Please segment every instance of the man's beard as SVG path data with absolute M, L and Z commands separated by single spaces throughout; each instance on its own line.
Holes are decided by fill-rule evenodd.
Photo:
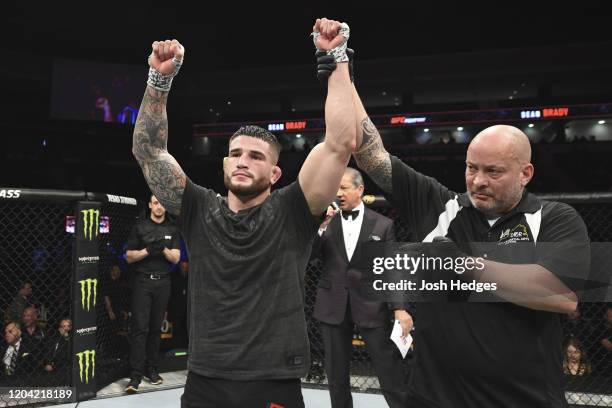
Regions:
M 517 183 L 504 193 L 501 198 L 497 199 L 492 197 L 493 201 L 485 206 L 482 203 L 477 206 L 475 201 L 470 193 L 467 194 L 473 206 L 477 209 L 488 219 L 494 219 L 500 217 L 519 202 L 522 196 L 523 190 L 521 184 Z
M 248 198 L 257 196 L 263 192 L 269 189 L 271 185 L 270 181 L 262 178 L 260 179 L 253 179 L 251 185 L 246 186 L 233 184 L 229 175 L 224 175 L 224 183 L 226 188 L 239 198 Z

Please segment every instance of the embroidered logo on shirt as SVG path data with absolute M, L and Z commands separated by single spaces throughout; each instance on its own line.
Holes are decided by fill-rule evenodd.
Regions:
M 530 241 L 528 230 L 526 226 L 522 224 L 518 224 L 518 225 L 511 229 L 506 229 L 501 232 L 498 242 L 505 244 L 507 244 L 519 242 Z
M 284 406 L 279 404 L 273 403 L 272 402 L 267 404 L 266 408 L 284 408 Z
M 380 241 L 381 239 L 380 237 L 376 235 L 372 235 L 371 238 L 374 241 Z

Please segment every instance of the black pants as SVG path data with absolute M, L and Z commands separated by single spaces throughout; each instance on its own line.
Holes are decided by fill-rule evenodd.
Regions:
M 332 408 L 353 408 L 352 399 L 350 389 L 350 362 L 352 351 L 353 323 L 350 312 L 350 308 L 347 304 L 347 311 L 343 322 L 337 326 L 320 322 L 320 328 L 325 348 L 325 368 L 328 380 Z M 394 344 L 389 338 L 391 332 L 388 326 L 374 328 L 358 328 L 365 341 L 367 349 L 380 384 L 382 392 L 390 408 L 403 408 L 407 406 L 407 396 L 404 370 L 401 361 L 401 355 Z
M 184 393 L 181 397 L 181 408 L 304 408 L 300 379 L 242 381 L 228 380 L 205 377 L 189 371 L 187 378 Z
M 158 370 L 159 351 L 161 336 L 161 327 L 171 291 L 170 279 L 166 277 L 159 280 L 152 280 L 142 276 L 136 276 L 132 296 L 132 340 L 130 354 L 131 377 L 141 377 L 146 374 L 146 370 Z

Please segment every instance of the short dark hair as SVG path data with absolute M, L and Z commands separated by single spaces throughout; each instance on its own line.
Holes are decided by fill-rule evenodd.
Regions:
M 264 141 L 268 143 L 273 149 L 277 155 L 280 155 L 281 150 L 281 146 L 277 139 L 275 135 L 263 128 L 255 125 L 247 125 L 239 128 L 231 137 L 229 141 L 231 143 L 232 140 L 239 136 L 247 136 L 256 138 Z

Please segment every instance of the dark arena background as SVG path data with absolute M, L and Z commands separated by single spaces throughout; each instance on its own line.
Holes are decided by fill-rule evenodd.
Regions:
M 208 6 L 171 6 L 155 1 L 92 5 L 88 10 L 48 4 L 9 6 L 3 18 L 0 73 L 3 101 L 0 116 L 0 306 L 3 333 L 12 320 L 35 326 L 38 342 L 19 374 L 4 372 L 0 375 L 0 407 L 27 404 L 38 406 L 85 401 L 111 407 L 121 395 L 130 375 L 128 360 L 131 337 L 131 287 L 134 273 L 125 256 L 127 237 L 136 220 L 148 217 L 149 189 L 131 152 L 132 134 L 149 71 L 146 62 L 152 41 L 176 37 L 186 48 L 185 63 L 175 80 L 168 101 L 169 149 L 192 180 L 225 196 L 222 167 L 230 135 L 243 124 L 256 124 L 273 132 L 282 144 L 280 188 L 294 181 L 308 152 L 325 137 L 324 91 L 317 81 L 311 31 L 314 19 L 323 16 L 348 22 L 351 27 L 350 47 L 355 49 L 355 85 L 388 150 L 418 171 L 433 177 L 455 191 L 465 191 L 465 160 L 468 143 L 479 131 L 496 123 L 517 126 L 531 141 L 535 175 L 528 187 L 532 193 L 573 206 L 585 220 L 592 242 L 612 242 L 612 35 L 609 10 L 594 2 L 568 5 L 507 4 L 481 8 L 456 4 L 430 4 L 311 7 L 286 6 L 268 10 L 251 5 L 213 12 Z M 564 375 L 567 401 L 574 407 L 612 406 L 612 298 L 606 301 L 580 303 L 576 313 L 562 317 L 564 356 L 569 340 L 577 340 L 589 369 L 581 375 Z M 187 262 L 172 271 L 172 295 L 161 333 L 161 373 L 165 380 L 163 387 L 143 385 L 133 405 L 178 406 L 187 368 L 186 286 Z M 327 378 L 323 366 L 325 352 L 317 321 L 311 317 L 322 263 L 314 259 L 305 272 L 305 306 L 311 349 L 311 367 L 302 384 L 307 407 L 329 407 Z M 356 407 L 386 407 L 363 337 L 355 329 L 352 343 L 351 384 Z M 377 198 L 369 206 L 393 219 L 398 241 L 412 241 L 412 228 L 381 196 L 381 190 L 365 175 L 365 193 Z M 52 343 L 66 318 L 73 324 L 59 368 L 50 373 L 44 367 L 57 352 Z M 36 398 L 34 393 L 12 394 L 15 389 L 55 390 L 49 398 Z M 418 343 L 402 362 L 407 377 Z M 183 246 L 180 261 L 189 262 Z M 413 309 L 418 331 L 418 305 Z M 60 400 L 59 391 L 73 394 Z M 3 336 L 0 352 L 8 350 Z

